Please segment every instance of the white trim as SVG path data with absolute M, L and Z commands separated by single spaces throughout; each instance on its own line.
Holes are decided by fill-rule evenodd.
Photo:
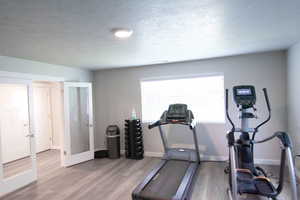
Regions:
M 219 77 L 217 78 L 222 78 L 222 90 L 225 91 L 225 77 L 223 72 L 213 72 L 211 73 L 191 74 L 179 75 L 175 75 L 156 77 L 152 77 L 140 78 L 139 83 L 140 92 L 141 106 L 141 119 L 142 123 L 150 123 L 156 121 L 156 119 L 149 119 L 152 117 L 148 116 L 143 116 L 145 115 L 144 110 L 144 99 L 147 98 L 143 96 L 144 92 L 143 88 L 143 84 L 150 83 L 150 82 L 167 81 L 182 80 L 195 79 L 208 78 L 214 78 Z M 225 112 L 225 105 L 222 106 L 224 106 L 223 110 L 222 119 L 209 119 L 211 120 L 204 119 L 198 120 L 200 119 L 194 119 L 199 123 L 213 123 L 224 124 L 226 123 Z M 222 91 L 222 95 L 224 98 L 224 94 Z
M 204 155 L 200 155 L 201 161 L 211 161 L 220 162 L 224 162 L 228 161 L 228 157 L 226 156 L 222 156 Z M 277 166 L 280 165 L 280 160 L 264 159 L 255 159 L 255 164 L 268 165 L 273 165 Z M 147 152 L 146 150 L 145 155 L 147 157 L 153 157 L 162 158 L 164 154 L 163 152 Z M 125 152 L 124 149 L 123 152 Z
M 147 157 L 157 157 L 159 158 L 163 157 L 164 153 L 162 152 L 146 152 L 143 154 Z
M 63 77 L 48 76 L 44 75 L 39 75 L 27 73 L 12 72 L 4 71 L 0 71 L 0 77 L 5 77 L 21 79 L 25 79 L 35 81 L 47 81 L 58 82 L 65 81 L 65 78 Z
M 54 150 L 61 150 L 61 147 L 59 146 L 52 146 L 51 144 L 51 149 Z
M 95 150 L 94 145 L 94 130 L 93 107 L 93 100 L 92 87 L 92 83 L 88 82 L 64 82 L 64 112 L 65 128 L 62 141 L 62 148 L 63 150 L 61 155 L 63 156 L 62 162 L 64 167 L 66 167 L 81 163 L 90 160 L 94 159 L 94 154 Z M 77 88 L 80 87 L 89 89 L 88 90 L 88 101 L 89 123 L 88 122 L 89 129 L 89 143 L 90 147 L 88 151 L 76 154 L 71 154 L 71 141 L 70 122 L 70 118 L 69 95 L 69 88 L 75 88 L 73 87 Z
M 191 149 L 195 149 L 195 145 L 193 144 L 178 144 L 174 143 L 176 144 L 172 144 L 171 143 L 170 148 L 184 148 Z M 198 145 L 199 151 L 200 152 L 205 152 L 207 150 L 207 146 L 205 145 Z
M 253 159 L 255 160 L 255 164 L 269 165 L 273 165 L 278 166 L 280 165 L 280 160 L 266 159 Z
M 198 78 L 203 77 L 220 76 L 222 76 L 224 79 L 224 73 L 222 72 L 213 72 L 211 73 L 207 73 L 193 74 L 175 75 L 160 76 L 152 77 L 144 77 L 139 79 L 140 82 L 155 81 L 171 80 L 182 79 Z
M 64 167 L 67 167 L 75 165 L 86 161 L 93 160 L 94 158 L 94 152 L 90 151 L 86 151 L 86 152 L 70 155 L 66 155 L 66 158 L 64 163 L 63 164 Z
M 229 159 L 228 158 L 227 156 L 220 156 L 204 155 L 200 155 L 201 162 L 202 161 L 212 161 L 221 162 L 225 162 Z
M 93 151 L 95 152 L 99 151 L 108 150 L 105 148 L 97 148 Z
M 30 147 L 31 169 L 8 178 L 4 178 L 3 173 L 3 168 L 2 157 L 0 156 L 0 192 L 0 196 L 2 196 L 16 190 L 29 184 L 37 180 L 37 175 L 36 152 L 36 146 L 34 134 L 35 133 L 33 111 L 33 94 L 32 81 L 30 80 L 26 80 L 18 78 L 4 77 L 0 75 L 0 83 L 2 83 L 7 84 L 5 83 L 14 84 L 23 84 L 27 86 L 28 97 L 28 120 L 29 128 L 28 133 L 33 136 L 29 136 Z M 0 135 L 0 144 L 1 142 L 1 133 Z M 0 148 L 0 155 L 1 155 L 2 154 Z

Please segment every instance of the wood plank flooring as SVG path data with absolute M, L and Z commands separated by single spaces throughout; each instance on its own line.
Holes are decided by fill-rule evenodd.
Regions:
M 4 164 L 3 169 L 4 174 L 4 178 L 7 178 L 15 175 L 25 171 L 28 170 L 32 169 L 32 164 L 31 159 L 30 157 L 26 157 L 21 159 Z
M 1 198 L 1 200 L 103 200 L 130 200 L 132 191 L 143 179 L 149 172 L 160 160 L 156 158 L 146 158 L 140 161 L 130 160 L 123 158 L 115 160 L 105 159 L 97 159 L 68 168 L 60 168 L 60 162 L 59 151 L 51 150 L 38 155 L 38 181 L 26 187 Z M 227 175 L 224 174 L 223 170 L 226 164 L 221 162 L 203 162 L 198 172 L 198 176 L 192 194 L 192 200 L 229 200 L 226 193 L 227 185 Z M 284 200 L 290 200 L 289 189 L 287 186 L 279 199 Z M 255 199 L 248 196 L 246 199 Z

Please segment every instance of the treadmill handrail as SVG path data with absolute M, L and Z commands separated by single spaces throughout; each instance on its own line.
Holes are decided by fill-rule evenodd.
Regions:
M 157 121 L 148 125 L 149 130 L 150 129 L 160 126 L 162 126 L 170 124 L 176 124 L 188 126 L 191 128 L 189 129 L 193 129 L 194 127 L 193 123 L 188 123 L 179 121 L 177 122 L 167 121 L 169 122 L 163 122 L 160 120 L 158 121 Z
M 153 123 L 151 123 L 148 125 L 148 129 L 151 129 L 160 125 L 160 120 L 157 121 Z

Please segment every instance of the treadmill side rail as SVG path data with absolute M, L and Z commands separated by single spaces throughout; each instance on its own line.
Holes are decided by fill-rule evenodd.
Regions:
M 174 200 L 178 200 L 189 199 L 189 194 L 190 196 L 191 192 L 190 190 L 193 188 L 191 187 L 195 180 L 196 174 L 199 164 L 197 163 L 190 163 L 190 165 L 186 172 L 185 176 L 184 176 L 175 196 L 171 199 Z
M 152 170 L 140 184 L 136 187 L 132 193 L 132 199 L 135 200 L 139 200 L 143 198 L 140 198 L 141 191 L 145 188 L 150 181 L 155 177 L 162 167 L 166 164 L 167 160 L 161 160 L 161 162 L 153 169 Z

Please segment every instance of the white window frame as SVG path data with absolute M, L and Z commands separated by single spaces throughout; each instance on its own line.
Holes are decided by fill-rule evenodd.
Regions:
M 173 80 L 180 79 L 186 79 L 199 78 L 203 77 L 203 78 L 207 77 L 222 76 L 223 78 L 223 89 L 225 94 L 225 78 L 224 73 L 218 72 L 214 72 L 216 73 L 208 73 L 194 74 L 178 75 L 166 76 L 148 77 L 141 78 L 139 81 L 140 87 L 141 105 L 141 114 L 142 122 L 145 123 L 150 123 L 154 121 L 150 120 L 144 120 L 143 117 L 143 103 L 142 86 L 142 82 L 150 81 L 148 82 L 155 81 Z M 214 122 L 217 123 L 224 123 L 226 122 L 225 115 L 225 102 L 224 105 L 224 121 L 222 122 Z M 215 123 L 213 122 L 204 122 L 207 123 Z

